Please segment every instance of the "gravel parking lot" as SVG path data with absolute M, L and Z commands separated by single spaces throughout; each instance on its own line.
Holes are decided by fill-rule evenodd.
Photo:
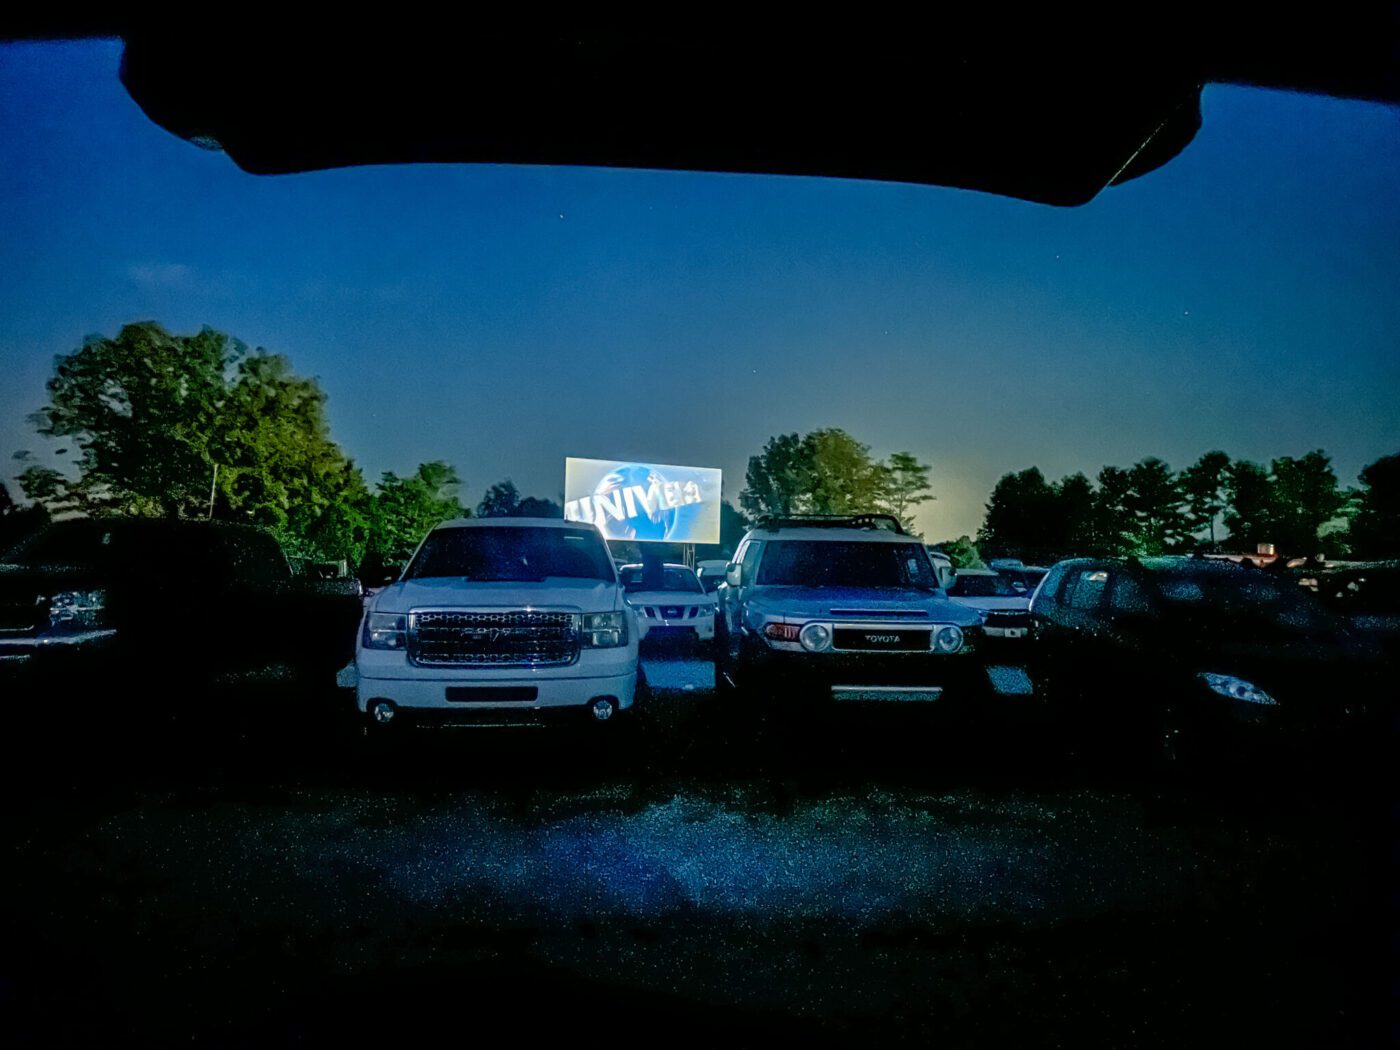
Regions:
M 1383 825 L 1362 783 L 1270 785 L 1229 780 L 1180 783 L 1068 768 L 1029 740 L 968 746 L 891 733 L 881 714 L 812 734 L 762 737 L 707 715 L 709 664 L 696 659 L 650 660 L 656 702 L 629 734 L 519 730 L 417 735 L 388 748 L 366 748 L 352 732 L 248 730 L 228 749 L 139 747 L 78 768 L 63 768 L 64 747 L 46 741 L 49 775 L 10 784 L 15 804 L 5 867 L 2 991 L 8 1029 L 23 1041 L 265 1044 L 395 1035 L 434 1023 L 479 1029 L 487 1016 L 507 1021 L 521 1037 L 603 1031 L 624 1042 L 727 1037 L 746 1042 L 780 1031 L 817 1040 L 927 1038 L 962 1046 L 999 1038 L 1044 1044 L 1179 1045 L 1203 1033 L 1294 1045 L 1359 1043 L 1383 970 L 1372 965 L 1389 914 L 1375 905 Z

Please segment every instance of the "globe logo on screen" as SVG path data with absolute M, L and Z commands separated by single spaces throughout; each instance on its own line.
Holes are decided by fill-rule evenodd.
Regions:
M 666 506 L 662 497 L 667 485 L 666 479 L 656 471 L 645 465 L 630 465 L 612 470 L 603 477 L 594 491 L 594 501 L 620 502 L 628 514 L 621 520 L 608 520 L 601 514 L 597 519 L 610 539 L 650 541 L 664 541 L 675 527 L 678 515 L 677 508 Z M 650 497 L 643 502 L 637 498 L 638 489 Z

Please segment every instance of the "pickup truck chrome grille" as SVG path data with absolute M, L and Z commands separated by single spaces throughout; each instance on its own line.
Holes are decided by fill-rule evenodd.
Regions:
M 581 642 L 578 614 L 564 612 L 520 611 L 471 611 L 417 610 L 409 614 L 407 652 L 412 663 L 425 666 L 509 666 L 532 667 L 569 665 L 578 659 Z

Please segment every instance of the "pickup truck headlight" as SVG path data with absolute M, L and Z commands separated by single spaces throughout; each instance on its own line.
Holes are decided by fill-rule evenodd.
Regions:
M 584 647 L 593 648 L 607 648 L 624 646 L 628 643 L 627 613 L 620 611 L 589 614 L 584 615 L 582 619 L 582 639 Z
M 1233 676 L 1210 673 L 1203 673 L 1198 675 L 1213 692 L 1237 701 L 1268 706 L 1277 706 L 1277 701 L 1261 689 L 1247 681 Z
M 365 618 L 362 634 L 362 646 L 367 649 L 386 650 L 403 650 L 406 646 L 406 615 L 371 612 Z
M 53 595 L 49 602 L 49 621 L 52 628 L 65 630 L 91 628 L 100 625 L 104 618 L 106 593 L 102 589 L 59 592 Z

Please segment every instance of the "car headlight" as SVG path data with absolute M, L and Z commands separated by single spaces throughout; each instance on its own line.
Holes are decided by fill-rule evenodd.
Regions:
M 366 615 L 362 633 L 362 645 L 364 649 L 387 650 L 403 650 L 406 646 L 406 615 L 399 614 L 371 612 Z
M 52 628 L 69 630 L 95 627 L 102 623 L 104 618 L 106 594 L 103 589 L 62 591 L 53 595 L 49 602 L 49 621 Z
M 964 633 L 961 628 L 955 625 L 947 625 L 937 629 L 933 638 L 933 647 L 936 652 L 945 653 L 955 653 L 963 647 L 964 641 Z
M 1277 701 L 1264 691 L 1248 681 L 1233 676 L 1213 673 L 1201 673 L 1198 677 L 1215 693 L 1237 701 L 1268 706 L 1277 706 Z
M 628 640 L 626 613 L 621 611 L 587 614 L 582 617 L 582 639 L 584 647 L 593 648 L 607 648 L 625 646 Z
M 803 647 L 809 651 L 816 652 L 824 651 L 830 648 L 832 644 L 832 630 L 828 625 L 821 623 L 807 623 L 799 632 L 798 639 Z

